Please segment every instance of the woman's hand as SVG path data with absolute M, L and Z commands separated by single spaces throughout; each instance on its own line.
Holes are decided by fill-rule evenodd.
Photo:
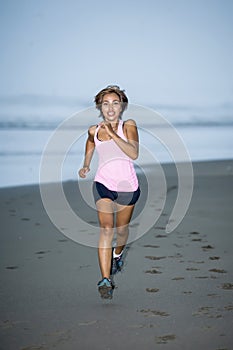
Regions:
M 90 171 L 90 168 L 88 166 L 84 166 L 86 167 L 81 168 L 78 173 L 81 178 L 86 178 L 86 174 Z
M 105 129 L 107 133 L 111 138 L 116 134 L 113 129 L 111 124 L 108 122 L 104 121 L 100 123 L 100 127 Z

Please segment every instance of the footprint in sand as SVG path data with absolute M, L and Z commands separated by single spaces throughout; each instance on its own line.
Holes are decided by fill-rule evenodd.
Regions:
M 233 306 L 231 303 L 230 305 L 224 306 L 224 310 L 229 311 L 233 311 Z
M 20 268 L 17 266 L 6 266 L 5 268 L 9 270 L 14 270 Z
M 201 261 L 188 260 L 188 264 L 189 263 L 202 264 L 206 262 L 201 260 Z
M 210 245 L 205 245 L 207 246 L 202 246 L 203 251 L 207 251 L 211 249 L 214 249 L 214 247 Z
M 145 256 L 146 259 L 155 260 L 160 260 L 166 258 L 166 256 L 156 257 L 158 256 Z
M 140 312 L 146 315 L 145 316 L 145 317 L 149 317 L 158 316 L 165 317 L 170 316 L 170 314 L 166 312 L 162 311 L 147 309 L 141 309 Z
M 217 294 L 215 293 L 211 293 L 206 295 L 209 297 L 214 298 L 219 298 L 221 297 Z
M 159 291 L 159 289 L 157 288 L 146 288 L 146 291 L 150 293 L 155 293 Z
M 150 274 L 159 274 L 163 273 L 161 272 L 156 269 L 152 269 L 150 270 L 146 270 L 145 273 Z
M 176 255 L 168 256 L 170 258 L 182 258 L 183 257 L 182 254 L 178 253 L 174 254 Z
M 216 314 L 216 311 L 218 310 L 213 310 L 215 309 L 211 306 L 203 306 L 205 307 L 200 307 L 197 312 L 193 313 L 192 316 L 199 317 L 206 316 L 204 317 L 211 318 L 222 318 L 223 316 L 217 312 Z
M 46 250 L 48 251 L 39 251 L 34 254 L 38 255 L 38 259 L 42 259 L 44 254 L 46 254 L 50 252 L 50 250 Z
M 225 283 L 223 284 L 222 284 L 221 288 L 225 290 L 233 290 L 233 284 L 231 283 Z
M 191 315 L 196 316 L 209 315 L 210 311 L 214 308 L 211 306 L 212 307 L 208 306 L 204 306 L 206 307 L 200 307 L 197 312 L 196 312 Z
M 216 268 L 208 270 L 211 272 L 220 273 L 227 273 L 227 271 L 223 269 L 217 269 Z
M 157 336 L 156 337 L 156 343 L 159 344 L 167 344 L 168 341 L 171 341 L 176 339 L 176 336 L 173 334 L 167 334 L 169 335 Z
M 233 305 L 232 304 L 224 306 L 224 310 L 229 311 L 233 311 Z
M 166 235 L 159 234 L 154 237 L 158 238 L 166 238 L 168 236 Z

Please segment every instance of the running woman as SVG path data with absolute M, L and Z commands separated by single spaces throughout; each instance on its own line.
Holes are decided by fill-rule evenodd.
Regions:
M 133 164 L 133 160 L 137 159 L 139 150 L 137 125 L 134 120 L 130 119 L 122 122 L 122 116 L 128 104 L 128 99 L 124 91 L 117 86 L 113 85 L 109 85 L 98 93 L 95 97 L 96 108 L 100 111 L 100 115 L 103 119 L 98 125 L 91 126 L 88 130 L 88 136 L 85 149 L 85 156 L 83 166 L 79 171 L 79 176 L 84 179 L 90 170 L 91 161 L 95 148 L 99 159 L 98 168 L 94 179 L 93 188 L 93 194 L 97 209 L 100 228 L 100 233 L 98 247 L 98 252 L 99 264 L 102 277 L 98 284 L 98 289 L 102 298 L 112 298 L 114 286 L 112 275 L 121 270 L 123 263 L 123 256 L 129 233 L 129 224 L 133 213 L 134 207 L 140 195 L 140 190 L 136 173 Z M 114 233 L 114 221 L 117 236 L 115 248 L 112 248 Z

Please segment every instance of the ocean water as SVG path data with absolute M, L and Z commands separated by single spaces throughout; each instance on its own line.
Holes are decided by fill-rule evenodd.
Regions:
M 67 128 L 66 135 L 71 136 L 69 147 L 61 145 L 50 153 L 50 161 L 55 163 L 58 156 L 64 156 L 63 165 L 61 171 L 61 177 L 63 181 L 77 179 L 77 172 L 83 161 L 84 146 L 87 134 L 88 125 L 99 123 L 98 112 L 84 101 L 78 101 L 72 98 L 58 98 L 43 96 L 15 96 L 0 98 L 0 162 L 1 166 L 0 181 L 0 187 L 4 187 L 39 183 L 40 163 L 49 141 L 61 126 L 67 126 L 66 121 L 75 117 L 75 125 Z M 136 163 L 140 167 L 150 163 L 158 162 L 162 164 L 179 161 L 187 161 L 187 157 L 192 161 L 220 160 L 233 158 L 233 106 L 229 104 L 218 106 L 188 106 L 154 105 L 148 106 L 134 106 L 126 112 L 125 118 L 129 117 L 136 120 L 139 128 L 140 146 L 140 156 Z M 95 156 L 93 162 L 93 170 L 96 166 Z M 77 133 L 77 139 L 73 141 L 75 133 Z M 161 126 L 161 117 L 164 122 Z M 171 138 L 175 141 L 170 144 Z

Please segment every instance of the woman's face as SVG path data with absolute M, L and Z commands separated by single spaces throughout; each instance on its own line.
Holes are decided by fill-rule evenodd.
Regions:
M 103 100 L 101 106 L 101 110 L 105 121 L 110 122 L 117 122 L 121 114 L 122 110 L 121 102 L 119 97 L 117 94 L 113 93 L 109 93 L 109 94 L 104 95 Z

